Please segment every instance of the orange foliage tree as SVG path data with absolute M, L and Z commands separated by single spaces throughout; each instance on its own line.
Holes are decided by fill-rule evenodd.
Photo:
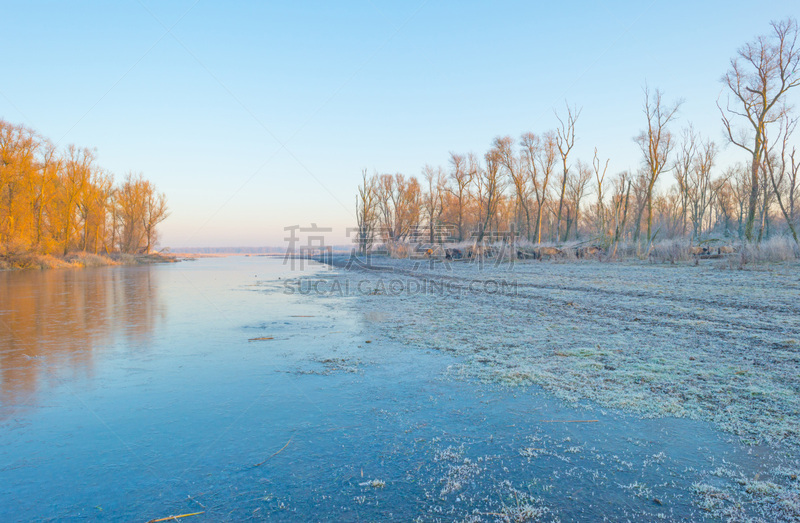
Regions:
M 0 256 L 8 258 L 25 254 L 66 254 L 73 251 L 100 253 L 124 252 L 135 253 L 150 252 L 157 239 L 156 226 L 169 215 L 165 194 L 157 192 L 154 184 L 140 176 L 128 175 L 121 185 L 115 187 L 112 174 L 97 166 L 95 150 L 70 145 L 63 151 L 27 127 L 0 120 Z

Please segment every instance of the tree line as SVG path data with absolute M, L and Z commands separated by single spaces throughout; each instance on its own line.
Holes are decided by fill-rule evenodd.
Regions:
M 0 255 L 10 257 L 26 254 L 67 254 L 73 251 L 82 251 L 97 254 L 150 252 L 158 238 L 156 226 L 169 216 L 165 194 L 158 192 L 154 184 L 139 174 L 127 173 L 120 183 L 115 183 L 111 173 L 97 165 L 95 150 L 70 145 L 62 149 L 33 130 L 21 125 L 15 125 L 0 119 Z
M 651 243 L 654 239 L 684 237 L 696 242 L 711 235 L 757 242 L 770 236 L 789 234 L 797 243 L 800 156 L 792 142 L 797 120 L 789 95 L 800 83 L 800 46 L 797 20 L 790 18 L 772 23 L 768 33 L 739 48 L 722 80 L 727 92 L 717 102 L 726 142 L 747 152 L 748 162 L 719 168 L 720 145 L 688 126 L 678 131 L 673 129 L 683 101 L 668 102 L 660 90 L 644 87 L 643 128 L 634 139 L 641 152 L 641 166 L 634 172 L 607 173 L 609 162 L 595 147 L 592 159 L 575 159 L 574 148 L 581 110 L 569 105 L 556 114 L 557 126 L 544 132 L 497 137 L 485 155 L 450 153 L 448 167 L 424 166 L 422 180 L 401 174 L 363 174 L 356 199 L 358 228 L 356 241 L 364 251 L 375 242 L 392 243 L 410 240 L 423 228 L 432 244 L 443 227 L 452 241 L 482 240 L 489 234 L 509 230 L 533 243 L 593 240 L 606 246 L 625 240 Z M 664 190 L 656 183 L 669 171 L 676 182 Z

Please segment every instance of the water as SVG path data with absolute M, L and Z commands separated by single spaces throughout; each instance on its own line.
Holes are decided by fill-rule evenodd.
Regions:
M 694 481 L 724 481 L 706 472 L 719 465 L 755 472 L 764 466 L 757 448 L 743 448 L 702 422 L 670 419 L 643 420 L 591 406 L 566 405 L 534 387 L 508 389 L 448 377 L 453 356 L 377 338 L 368 318 L 357 316 L 346 299 L 284 294 L 284 280 L 298 276 L 276 258 L 232 257 L 154 266 L 0 273 L 0 520 L 111 520 L 144 521 L 171 515 L 204 512 L 183 521 L 211 521 L 265 518 L 276 520 L 500 520 L 536 508 L 543 519 L 701 518 L 691 486 Z M 306 267 L 308 277 L 325 268 Z M 599 420 L 591 423 L 567 423 L 563 420 Z

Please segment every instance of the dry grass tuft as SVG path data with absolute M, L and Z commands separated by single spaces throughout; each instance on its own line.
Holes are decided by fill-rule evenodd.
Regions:
M 653 244 L 648 257 L 653 261 L 665 263 L 673 263 L 690 261 L 694 258 L 690 251 L 690 245 L 683 240 L 665 240 Z
M 79 252 L 75 253 L 70 253 L 64 260 L 74 267 L 98 267 L 118 264 L 112 259 L 108 257 L 84 252 Z
M 155 253 L 146 255 L 136 255 L 115 253 L 107 256 L 83 252 L 74 252 L 62 257 L 47 255 L 26 253 L 11 255 L 0 256 L 0 270 L 25 269 L 83 268 L 88 268 L 119 265 L 131 265 L 157 263 L 172 262 L 179 261 L 174 256 Z

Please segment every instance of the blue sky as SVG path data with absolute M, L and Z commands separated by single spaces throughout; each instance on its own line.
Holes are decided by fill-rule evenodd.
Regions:
M 632 139 L 643 126 L 643 85 L 663 89 L 667 100 L 685 99 L 675 131 L 691 122 L 701 133 L 723 143 L 716 100 L 723 91 L 720 80 L 737 48 L 768 29 L 769 20 L 798 15 L 797 1 L 737 2 L 439 2 L 232 2 L 227 5 L 206 0 L 173 2 L 135 1 L 108 2 L 5 2 L 0 43 L 5 51 L 0 82 L 0 119 L 26 124 L 58 143 L 97 147 L 99 163 L 120 178 L 128 171 L 141 172 L 167 194 L 173 214 L 162 226 L 162 246 L 283 245 L 284 226 L 316 224 L 334 228 L 331 241 L 342 243 L 345 229 L 353 224 L 354 193 L 362 170 L 418 175 L 424 164 L 446 165 L 448 151 L 484 153 L 495 136 L 545 131 L 555 126 L 554 112 L 567 102 L 582 107 L 575 157 L 589 161 L 595 146 L 610 162 L 611 173 L 639 166 L 639 151 Z M 742 157 L 730 146 L 722 151 L 721 165 Z

